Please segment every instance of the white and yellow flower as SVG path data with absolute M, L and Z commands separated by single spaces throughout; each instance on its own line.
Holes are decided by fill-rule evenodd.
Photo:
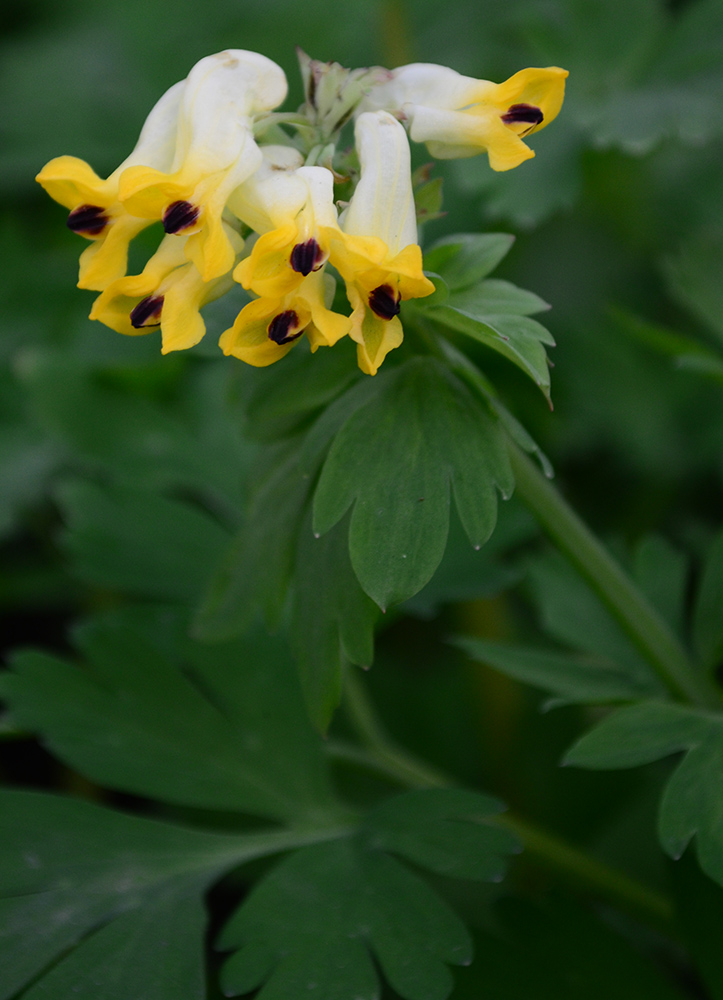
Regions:
M 202 339 L 206 330 L 200 311 L 202 306 L 219 297 L 231 288 L 233 283 L 230 274 L 204 282 L 195 265 L 186 258 L 184 240 L 174 236 L 166 236 L 139 275 L 122 277 L 112 282 L 94 302 L 89 319 L 98 320 L 118 332 L 128 335 L 146 334 L 160 327 L 163 354 L 192 347 Z M 226 235 L 236 254 L 240 252 L 244 242 L 230 227 L 226 227 Z
M 120 177 L 126 169 L 140 165 L 166 171 L 172 163 L 175 151 L 179 108 L 185 83 L 181 81 L 170 88 L 157 103 L 149 114 L 134 150 L 107 179 L 101 179 L 85 161 L 71 156 L 59 156 L 45 165 L 36 179 L 53 199 L 71 211 L 66 224 L 73 231 L 94 242 L 80 256 L 79 287 L 100 291 L 126 272 L 129 242 L 143 229 L 150 225 L 152 220 L 131 215 L 118 199 Z
M 374 375 L 388 353 L 402 343 L 403 331 L 399 315 L 401 300 L 429 295 L 434 291 L 434 285 L 423 275 L 421 250 L 418 244 L 408 141 L 403 127 L 388 112 L 366 112 L 357 119 L 355 129 L 356 145 L 361 167 L 361 177 L 348 207 L 342 217 L 341 230 L 332 239 L 330 261 L 344 279 L 352 310 L 350 336 L 356 341 L 359 367 L 366 373 Z
M 336 284 L 332 277 L 320 271 L 312 271 L 294 288 L 283 295 L 258 298 L 246 305 L 238 315 L 233 327 L 223 333 L 219 343 L 224 354 L 234 356 L 256 367 L 265 367 L 281 359 L 305 333 L 313 353 L 321 346 L 332 346 L 350 332 L 351 319 L 334 312 L 329 308 L 333 300 Z
M 166 233 L 187 236 L 185 251 L 187 258 L 194 263 L 204 281 L 210 281 L 228 272 L 234 265 L 235 253 L 222 224 L 222 214 L 231 193 L 260 167 L 262 154 L 253 137 L 254 116 L 277 107 L 285 98 L 287 89 L 286 78 L 281 68 L 263 55 L 243 50 L 228 50 L 201 60 L 189 74 L 183 93 L 179 117 L 178 142 L 173 162 L 166 170 L 140 165 L 125 170 L 121 177 L 119 196 L 128 212 L 144 218 L 162 220 Z
M 319 166 L 292 166 L 295 150 L 285 147 L 268 147 L 264 151 L 264 162 L 261 168 L 235 192 L 229 207 L 243 221 L 261 234 L 250 255 L 237 266 L 233 277 L 246 288 L 263 297 L 279 297 L 287 294 L 300 285 L 309 274 L 321 270 L 328 259 L 332 237 L 338 232 L 337 212 L 334 202 L 334 177 L 330 170 Z
M 373 87 L 361 105 L 362 109 L 381 108 L 398 113 L 407 121 L 410 137 L 415 141 L 425 143 L 431 155 L 442 159 L 468 157 L 487 151 L 491 168 L 500 171 L 511 169 L 535 155 L 522 139 L 552 123 L 563 103 L 567 71 L 558 67 L 523 69 L 501 84 L 464 76 L 445 66 L 417 63 L 400 67 L 390 73 L 390 79 Z

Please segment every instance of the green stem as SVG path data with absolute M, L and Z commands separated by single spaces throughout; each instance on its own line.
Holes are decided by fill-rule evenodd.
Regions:
M 510 442 L 509 450 L 518 493 L 546 532 L 560 550 L 579 571 L 674 696 L 702 707 L 720 709 L 720 694 L 706 676 L 694 670 L 684 649 L 659 614 L 549 481 L 517 446 Z
M 522 842 L 526 852 L 543 862 L 548 869 L 555 872 L 574 885 L 582 886 L 599 897 L 641 918 L 670 933 L 674 915 L 672 903 L 666 896 L 640 883 L 621 872 L 599 861 L 567 841 L 509 813 L 500 816 L 498 822 L 517 836 Z
M 366 749 L 360 752 L 366 760 L 366 767 L 372 762 L 375 769 L 408 787 L 444 787 L 450 784 L 450 778 L 396 745 L 384 730 L 357 670 L 351 667 L 345 676 L 344 704 L 350 720 Z M 337 752 L 341 746 L 349 759 L 356 749 L 344 744 L 336 744 Z
M 222 838 L 219 847 L 219 853 L 236 866 L 242 865 L 257 859 L 294 849 L 335 840 L 352 835 L 357 828 L 355 824 L 307 829 L 274 830 L 252 834 L 247 834 L 236 837 L 229 836 Z
M 528 856 L 583 891 L 587 891 L 667 932 L 672 933 L 673 908 L 671 902 L 663 895 L 590 856 L 577 847 L 529 822 L 508 813 L 500 816 L 497 821 L 515 834 L 522 842 Z M 384 729 L 360 677 L 350 670 L 345 678 L 344 703 L 348 716 L 365 748 L 361 748 L 339 741 L 330 741 L 326 749 L 333 758 L 373 771 L 386 778 L 410 788 L 448 787 L 455 785 L 454 779 L 396 745 Z

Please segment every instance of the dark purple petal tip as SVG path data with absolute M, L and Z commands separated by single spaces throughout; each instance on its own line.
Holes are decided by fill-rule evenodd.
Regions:
M 176 201 L 168 206 L 165 211 L 162 220 L 164 229 L 167 234 L 176 234 L 195 224 L 199 215 L 199 208 L 186 201 Z
M 317 270 L 323 265 L 325 258 L 324 252 L 315 239 L 312 238 L 303 243 L 297 244 L 293 247 L 290 257 L 290 263 L 293 270 L 305 276 L 312 272 Z
M 69 213 L 66 224 L 71 231 L 82 235 L 95 236 L 99 235 L 109 223 L 109 218 L 105 215 L 105 211 L 102 207 L 85 204 L 77 207 Z
M 373 312 L 379 317 L 384 320 L 390 320 L 400 312 L 400 298 L 389 285 L 382 285 L 373 290 L 369 296 L 369 305 Z
M 130 321 L 132 326 L 137 329 L 156 326 L 160 325 L 161 314 L 164 300 L 163 296 L 148 296 L 139 302 L 130 313 Z
M 501 119 L 505 124 L 522 123 L 536 126 L 542 123 L 544 117 L 540 108 L 529 104 L 521 103 L 512 105 L 505 114 L 501 115 Z
M 273 318 L 268 326 L 268 337 L 278 345 L 283 345 L 289 343 L 298 338 L 302 335 L 303 330 L 296 331 L 299 321 L 296 312 L 292 310 L 288 310 L 279 314 Z

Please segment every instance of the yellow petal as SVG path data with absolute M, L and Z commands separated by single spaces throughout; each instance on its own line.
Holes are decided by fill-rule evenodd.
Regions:
M 183 267 L 181 279 L 176 281 L 165 291 L 161 316 L 162 354 L 166 354 L 172 351 L 189 349 L 199 343 L 207 330 L 199 311 L 204 295 L 204 287 L 193 265 Z
M 164 173 L 155 169 L 139 165 L 127 168 L 121 175 L 119 180 L 118 197 L 130 214 L 145 218 L 160 220 L 167 206 L 175 202 L 189 200 L 192 196 L 199 179 L 198 173 L 185 167 L 173 173 Z
M 234 356 L 256 367 L 265 367 L 277 361 L 288 353 L 297 341 L 292 340 L 284 344 L 278 344 L 269 337 L 269 326 L 274 317 L 285 310 L 283 300 L 257 299 L 245 306 L 238 315 L 233 327 L 222 334 L 219 344 L 224 354 Z M 309 311 L 298 316 L 300 330 L 308 324 L 311 318 Z
M 117 182 L 113 180 L 107 181 L 100 178 L 86 162 L 71 156 L 60 156 L 48 162 L 37 175 L 35 179 L 55 201 L 71 210 L 84 204 L 95 205 L 105 208 L 117 200 Z
M 357 357 L 359 368 L 368 375 L 375 375 L 388 353 L 392 350 L 400 346 L 403 340 L 403 329 L 399 318 L 395 316 L 390 320 L 383 320 L 378 317 L 369 309 L 365 309 L 364 319 L 359 327 L 351 332 L 352 339 L 357 341 Z
M 152 223 L 148 220 L 126 215 L 122 215 L 115 218 L 104 233 L 103 238 L 94 242 L 84 250 L 80 257 L 78 287 L 93 290 L 103 290 L 126 273 L 130 241 L 140 232 Z
M 497 105 L 505 109 L 512 105 L 520 103 L 538 107 L 543 115 L 543 121 L 534 127 L 537 132 L 553 121 L 560 111 L 564 99 L 565 89 L 565 82 L 569 72 L 558 67 L 548 67 L 546 68 L 528 68 L 518 72 L 496 88 L 494 100 Z
M 308 309 L 313 325 L 307 328 L 306 333 L 314 351 L 320 346 L 332 346 L 349 333 L 352 325 L 352 319 L 332 311 L 326 305 L 325 277 L 321 272 L 313 272 L 306 277 L 293 301 L 302 303 L 302 308 Z
M 264 297 L 282 297 L 303 281 L 304 276 L 293 270 L 290 264 L 290 258 L 299 231 L 295 225 L 290 224 L 263 234 L 255 243 L 250 256 L 241 261 L 234 272 L 234 279 L 247 289 L 251 289 L 258 295 Z

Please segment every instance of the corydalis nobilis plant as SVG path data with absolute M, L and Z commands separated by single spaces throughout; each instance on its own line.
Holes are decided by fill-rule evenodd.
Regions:
M 67 226 L 92 242 L 80 257 L 79 287 L 100 292 L 89 314 L 120 333 L 139 334 L 161 327 L 163 353 L 193 347 L 206 333 L 200 309 L 238 283 L 254 296 L 220 338 L 221 350 L 255 366 L 267 366 L 285 355 L 305 333 L 313 352 L 349 336 L 356 342 L 359 367 L 373 376 L 388 353 L 403 342 L 400 301 L 430 295 L 435 287 L 422 271 L 407 134 L 437 158 L 466 157 L 487 151 L 492 170 L 509 170 L 535 154 L 522 140 L 552 121 L 561 108 L 567 71 L 555 67 L 523 70 L 501 84 L 465 77 L 446 67 L 427 64 L 350 71 L 300 56 L 307 100 L 297 114 L 274 113 L 287 96 L 287 81 L 281 68 L 260 53 L 230 49 L 197 62 L 186 79 L 171 87 L 150 112 L 134 150 L 107 179 L 100 179 L 87 163 L 67 155 L 51 160 L 36 178 L 53 198 L 70 210 Z M 126 275 L 130 240 L 160 219 L 166 235 L 139 275 Z M 336 144 L 343 126 L 354 117 L 355 154 L 337 154 Z M 345 285 L 350 313 L 334 311 L 338 275 Z M 342 184 L 347 199 L 340 213 L 334 186 Z

